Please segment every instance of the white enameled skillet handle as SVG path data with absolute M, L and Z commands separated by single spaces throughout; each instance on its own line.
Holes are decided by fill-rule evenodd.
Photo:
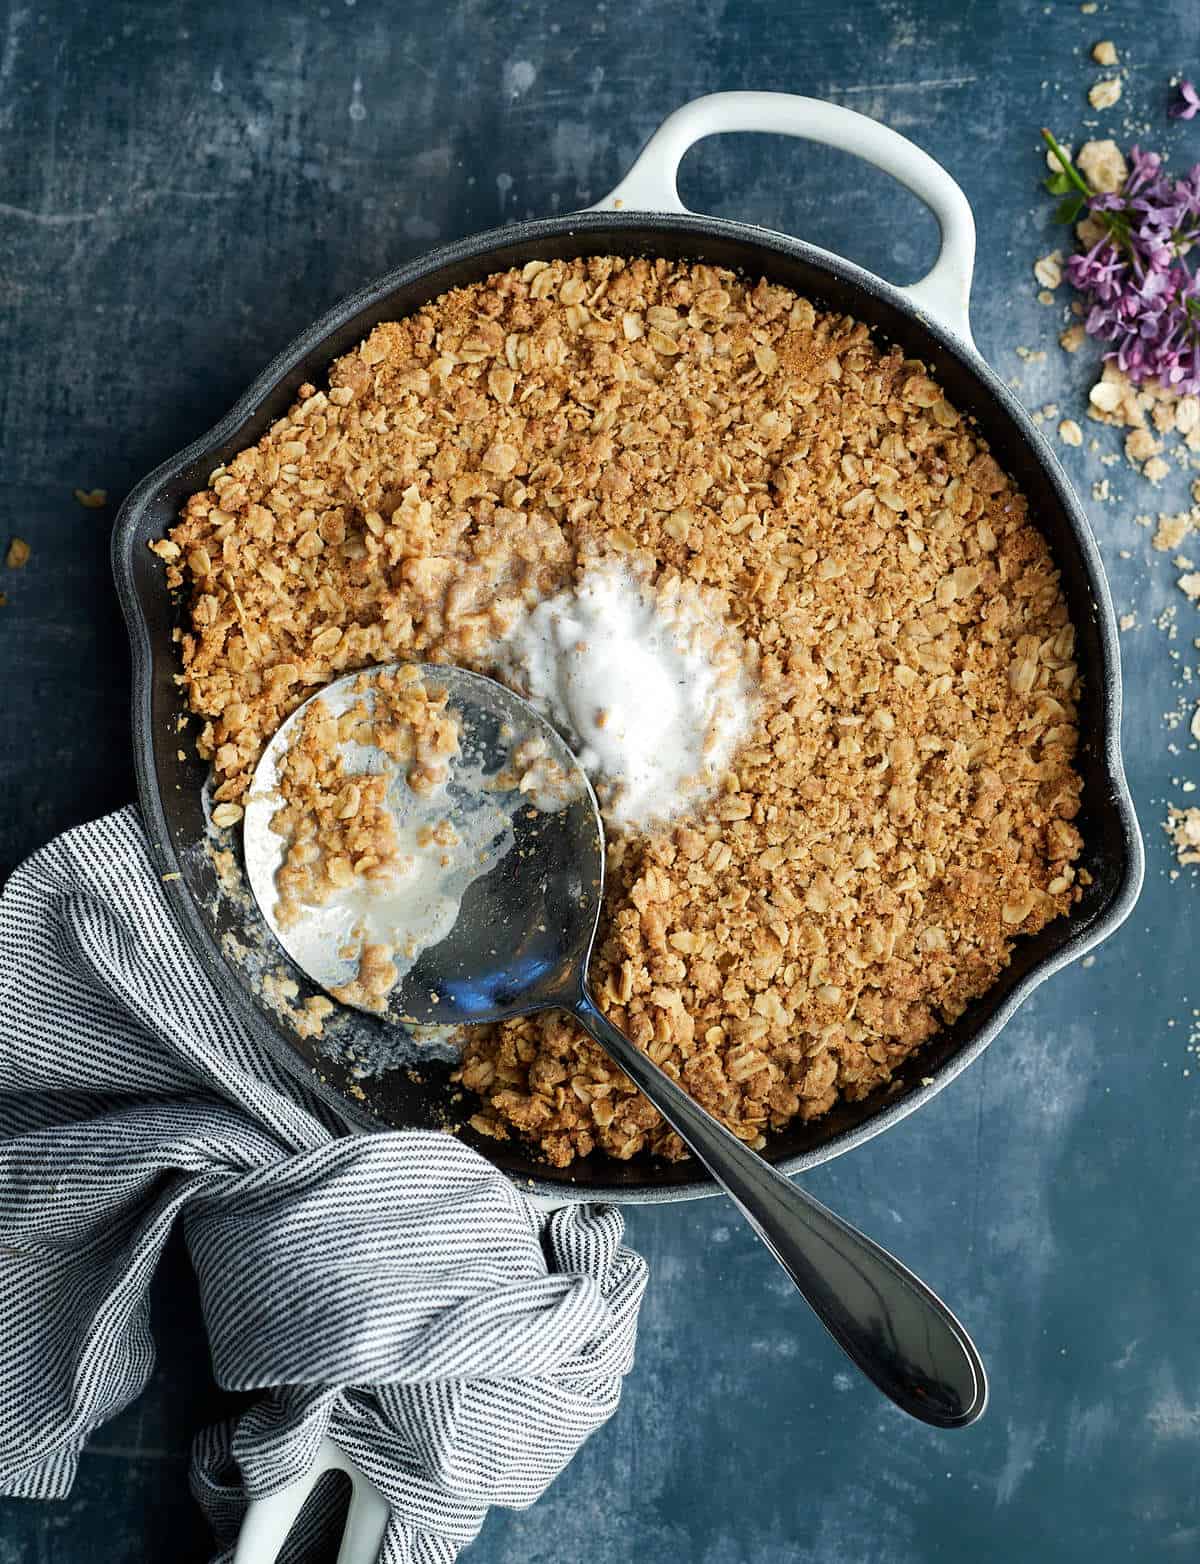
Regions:
M 377 1564 L 390 1511 L 389 1503 L 372 1481 L 329 1440 L 323 1440 L 311 1470 L 272 1495 L 252 1501 L 244 1518 L 234 1554 L 234 1564 L 274 1564 L 304 1504 L 323 1474 L 334 1471 L 346 1473 L 352 1483 L 352 1496 L 336 1564 Z
M 964 192 L 945 169 L 916 145 L 880 122 L 835 104 L 791 94 L 764 92 L 723 92 L 693 100 L 672 113 L 655 132 L 621 183 L 592 209 L 685 213 L 677 191 L 677 171 L 684 155 L 699 140 L 716 133 L 753 131 L 784 134 L 829 145 L 861 157 L 902 183 L 931 209 L 941 228 L 940 252 L 932 269 L 915 284 L 898 290 L 919 310 L 975 351 L 969 320 L 969 298 L 976 244 L 973 214 Z

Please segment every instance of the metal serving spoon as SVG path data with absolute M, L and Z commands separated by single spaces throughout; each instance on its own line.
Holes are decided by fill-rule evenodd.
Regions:
M 433 811 L 454 823 L 472 862 L 456 876 L 449 909 L 428 899 L 414 927 L 419 946 L 421 925 L 448 932 L 417 952 L 389 995 L 387 1015 L 409 1024 L 459 1026 L 555 1009 L 567 1012 L 604 1048 L 732 1198 L 840 1346 L 874 1384 L 910 1415 L 941 1428 L 965 1427 L 981 1416 L 988 1398 L 985 1371 L 975 1347 L 950 1309 L 906 1267 L 775 1169 L 718 1122 L 603 1015 L 588 989 L 587 969 L 601 908 L 605 857 L 603 827 L 595 795 L 570 750 L 552 726 L 522 699 L 490 679 L 452 667 L 424 665 L 418 669 L 427 690 L 444 690 L 460 725 L 461 751 Z M 260 908 L 290 956 L 316 983 L 333 988 L 355 970 L 340 955 L 356 913 L 323 908 L 319 943 L 276 925 L 274 873 L 282 859 L 283 841 L 270 829 L 278 765 L 306 708 L 302 707 L 281 727 L 260 762 L 247 803 L 244 831 L 247 871 Z M 529 738 L 539 740 L 567 783 L 522 794 L 509 779 L 514 751 Z M 362 698 L 363 675 L 355 673 L 328 686 L 318 697 L 338 713 Z M 399 775 L 389 788 L 389 803 L 402 829 L 418 798 Z M 348 744 L 349 770 L 380 770 L 386 763 L 379 751 Z

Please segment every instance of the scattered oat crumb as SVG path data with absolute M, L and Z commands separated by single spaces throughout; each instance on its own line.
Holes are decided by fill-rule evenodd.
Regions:
M 1059 413 L 1059 406 L 1055 403 L 1051 402 L 1044 405 L 1041 410 L 1043 416 L 1047 419 L 1053 419 L 1057 417 Z
M 8 569 L 22 569 L 27 563 L 31 554 L 31 547 L 24 539 L 14 536 L 11 540 L 5 558 L 5 563 Z
M 1200 807 L 1181 808 L 1171 805 L 1168 811 L 1168 817 L 1163 826 L 1175 847 L 1177 860 L 1181 865 L 1200 864 Z
M 1081 13 L 1087 15 L 1095 14 L 1098 9 L 1098 5 L 1097 0 L 1085 0 L 1080 6 Z M 1089 964 L 1086 960 L 1084 965 Z M 1093 958 L 1088 958 L 1089 961 Z
M 1053 306 L 1057 302 L 1054 293 L 1046 289 L 1041 289 L 1036 296 L 1038 303 L 1044 306 Z
M 1089 954 L 1083 958 L 1081 964 L 1082 968 L 1087 969 L 1094 967 L 1096 960 L 1095 956 Z
M 1158 551 L 1168 552 L 1179 547 L 1192 524 L 1192 518 L 1186 511 L 1174 515 L 1160 514 L 1158 518 L 1158 526 L 1151 545 Z
M 1192 601 L 1200 601 L 1200 573 L 1195 572 L 1179 576 L 1177 584 L 1181 591 Z
M 1018 357 L 1029 363 L 1037 363 L 1044 362 L 1047 356 L 1044 350 L 1035 350 L 1019 344 L 1015 350 Z
M 1058 427 L 1058 434 L 1061 442 L 1066 446 L 1078 447 L 1082 445 L 1083 434 L 1079 424 L 1073 419 L 1067 418 L 1062 420 Z
M 1057 288 L 1061 285 L 1063 278 L 1061 250 L 1056 250 L 1036 260 L 1033 267 L 1035 278 L 1043 289 L 1052 290 Z
M 1136 628 L 1136 612 L 1130 612 L 1121 616 L 1119 620 L 1119 627 L 1122 632 L 1128 631 Z
M 1076 352 L 1086 339 L 1086 332 L 1083 325 L 1077 323 L 1065 329 L 1059 337 L 1059 343 L 1063 350 L 1072 354 Z
M 73 490 L 74 497 L 81 506 L 88 509 L 101 509 L 107 504 L 108 495 L 106 490 L 97 487 L 87 491 L 77 488 Z
M 1111 494 L 1110 483 L 1106 477 L 1093 483 L 1092 488 L 1092 498 L 1099 503 L 1107 502 Z
M 1156 485 L 1170 473 L 1169 463 L 1160 456 L 1153 456 L 1142 469 L 1143 475 L 1149 482 Z
M 1088 100 L 1092 107 L 1098 110 L 1106 109 L 1114 106 L 1121 99 L 1121 82 L 1118 78 L 1101 79 L 1095 83 L 1088 93 Z
M 1161 452 L 1162 444 L 1146 427 L 1133 429 L 1126 438 L 1124 448 L 1127 459 L 1134 465 L 1147 461 Z
M 1111 413 L 1116 411 L 1121 401 L 1121 394 L 1119 388 L 1110 381 L 1102 379 L 1090 388 L 1089 395 L 1089 401 L 1092 407 L 1104 413 Z
M 1097 63 L 1104 66 L 1115 66 L 1118 62 L 1118 56 L 1113 42 L 1109 40 L 1104 40 L 1096 43 L 1091 51 L 1093 60 Z
M 1090 140 L 1082 146 L 1076 159 L 1076 165 L 1093 190 L 1099 193 L 1111 193 L 1120 189 L 1128 176 L 1128 166 L 1124 155 L 1117 143 L 1111 139 Z M 1088 217 L 1083 221 L 1095 226 L 1095 218 Z

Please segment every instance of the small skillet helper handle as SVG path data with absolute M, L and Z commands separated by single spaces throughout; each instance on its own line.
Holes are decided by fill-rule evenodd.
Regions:
M 252 1501 L 243 1520 L 234 1555 L 234 1564 L 274 1564 L 304 1505 L 322 1475 L 332 1471 L 345 1473 L 351 1480 L 352 1496 L 336 1564 L 377 1564 L 390 1512 L 388 1501 L 370 1479 L 332 1441 L 324 1439 L 310 1470 L 270 1496 Z
M 795 1185 L 719 1123 L 603 1015 L 585 990 L 571 1007 L 572 1013 L 659 1111 L 726 1190 L 843 1350 L 875 1385 L 912 1417 L 941 1428 L 965 1427 L 979 1417 L 986 1406 L 987 1384 L 983 1364 L 967 1333 L 945 1304 L 898 1260 Z
M 900 134 L 875 120 L 835 104 L 792 94 L 748 91 L 718 93 L 693 100 L 671 114 L 649 140 L 623 181 L 591 210 L 620 210 L 677 213 L 686 212 L 677 192 L 677 171 L 685 153 L 698 141 L 712 134 L 739 131 L 780 133 L 829 145 L 865 159 L 907 187 L 932 210 L 941 230 L 940 254 L 931 270 L 915 284 L 897 290 L 922 312 L 975 352 L 969 318 L 969 299 L 976 244 L 975 223 L 966 195 L 950 174 L 932 157 Z

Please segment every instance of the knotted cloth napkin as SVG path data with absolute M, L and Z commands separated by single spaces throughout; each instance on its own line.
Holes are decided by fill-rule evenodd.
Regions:
M 204 1431 L 193 1444 L 192 1485 L 227 1559 L 248 1497 L 267 1495 L 308 1470 L 326 1434 L 378 1485 L 393 1506 L 382 1559 L 446 1563 L 477 1534 L 489 1505 L 529 1506 L 615 1408 L 633 1353 L 646 1264 L 622 1244 L 623 1220 L 614 1208 L 581 1205 L 541 1215 L 479 1155 L 446 1133 L 396 1132 L 355 1135 L 278 1068 L 226 1009 L 172 919 L 136 812 L 130 808 L 57 839 L 15 872 L 0 898 L 0 1493 L 46 1498 L 67 1494 L 87 1436 L 140 1394 L 154 1364 L 146 1293 L 171 1225 L 180 1218 L 197 1276 L 218 1383 L 259 1397 L 238 1421 Z M 336 1518 L 328 1483 L 319 1488 L 281 1558 L 300 1562 L 325 1549 Z

